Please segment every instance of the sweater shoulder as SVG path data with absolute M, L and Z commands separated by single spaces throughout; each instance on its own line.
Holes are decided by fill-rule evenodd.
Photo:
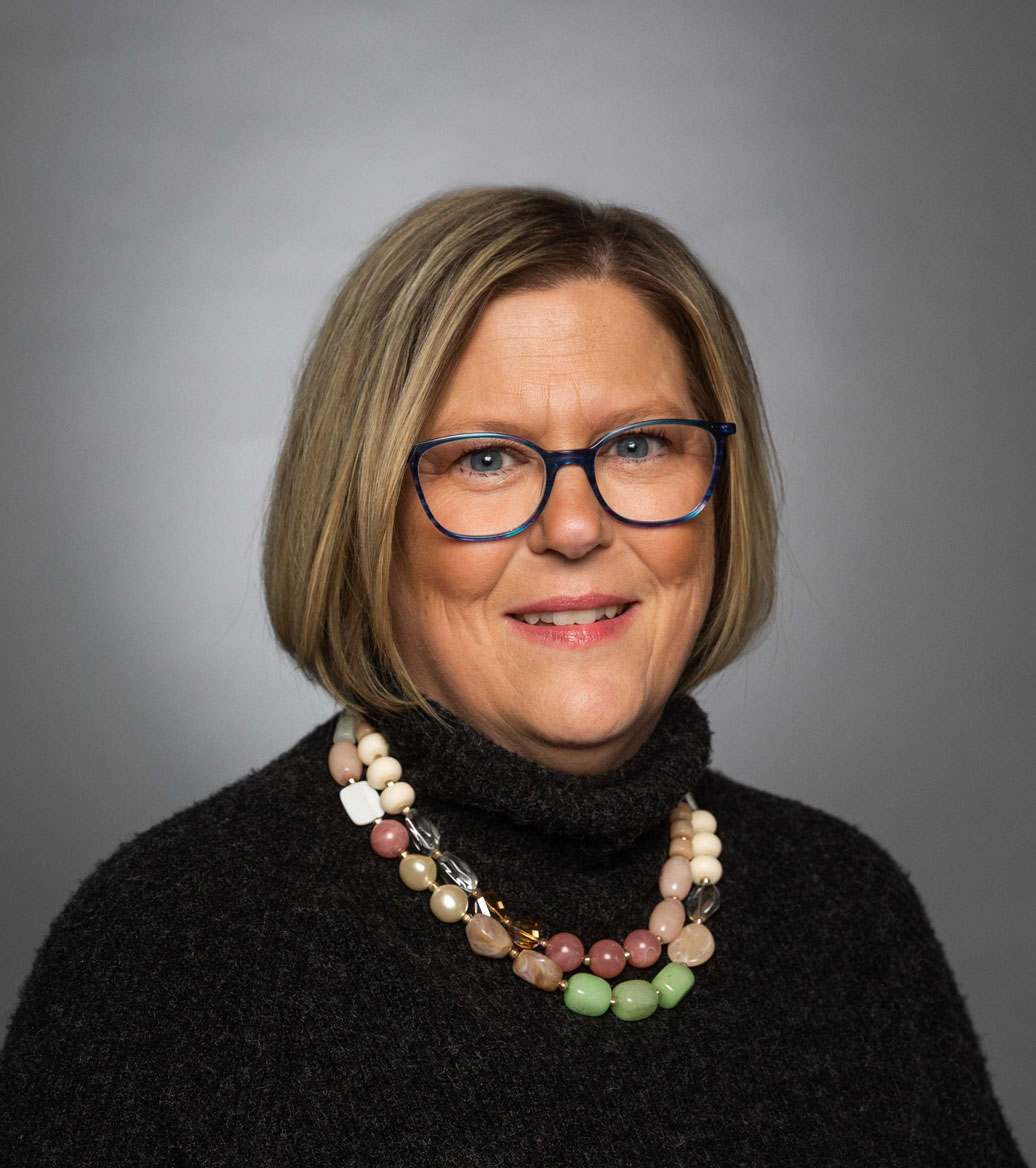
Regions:
M 230 869 L 241 875 L 258 866 L 267 871 L 276 863 L 270 850 L 295 845 L 297 829 L 310 819 L 321 795 L 327 794 L 326 769 L 319 765 L 330 730 L 325 722 L 268 763 L 225 785 L 126 840 L 107 858 L 98 863 L 82 883 L 71 901 L 105 894 L 127 880 L 144 882 L 155 892 L 188 880 L 203 884 Z
M 840 906 L 846 914 L 884 912 L 929 934 L 932 927 L 908 873 L 884 846 L 860 828 L 834 814 L 798 800 L 741 783 L 716 772 L 708 772 L 702 791 L 720 821 L 719 830 L 727 851 L 747 877 L 796 891 L 803 896 L 815 895 L 818 908 L 822 903 L 829 910 Z
M 170 960 L 192 945 L 207 952 L 225 943 L 224 935 L 255 913 L 268 917 L 285 911 L 295 898 L 302 910 L 316 899 L 321 871 L 335 851 L 326 841 L 342 825 L 334 813 L 334 783 L 328 783 L 324 759 L 331 729 L 325 722 L 266 765 L 222 787 L 125 841 L 91 870 L 53 921 L 22 992 L 22 998 L 37 996 L 46 983 L 75 969 L 82 976 L 113 965 L 122 966 L 143 953 L 155 964 L 162 955 Z

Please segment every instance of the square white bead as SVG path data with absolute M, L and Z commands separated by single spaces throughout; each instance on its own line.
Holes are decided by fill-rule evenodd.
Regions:
M 381 803 L 380 793 L 363 780 L 341 787 L 340 795 L 343 806 L 353 822 L 359 825 L 367 824 L 386 814 Z

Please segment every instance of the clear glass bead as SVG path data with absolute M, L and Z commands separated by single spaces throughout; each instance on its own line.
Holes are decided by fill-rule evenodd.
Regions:
M 421 814 L 411 811 L 404 818 L 414 844 L 422 851 L 428 854 L 439 848 L 441 837 L 438 827 Z
M 470 893 L 476 889 L 478 884 L 478 876 L 467 862 L 447 850 L 441 854 L 438 861 L 441 870 L 449 879 L 453 883 Z
M 718 887 L 712 884 L 694 886 L 686 902 L 689 921 L 705 921 L 718 909 L 720 902 L 720 893 Z

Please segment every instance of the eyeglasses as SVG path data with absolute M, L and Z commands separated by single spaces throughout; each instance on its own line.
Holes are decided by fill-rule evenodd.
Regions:
M 734 423 L 684 419 L 657 419 L 632 424 L 610 431 L 588 448 L 548 451 L 525 439 L 502 433 L 470 433 L 445 436 L 414 444 L 408 462 L 417 493 L 429 519 L 442 534 L 458 540 L 487 541 L 517 536 L 534 522 L 546 506 L 559 468 L 576 464 L 584 470 L 596 498 L 606 512 L 623 523 L 645 527 L 660 527 L 686 522 L 703 511 L 715 487 L 723 461 L 726 438 L 737 431 Z

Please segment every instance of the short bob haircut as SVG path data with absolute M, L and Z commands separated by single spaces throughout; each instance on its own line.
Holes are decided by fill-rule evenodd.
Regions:
M 263 577 L 268 610 L 277 640 L 305 672 L 345 706 L 362 711 L 429 707 L 404 667 L 388 601 L 399 491 L 412 488 L 406 470 L 410 447 L 417 441 L 461 353 L 488 302 L 509 291 L 551 288 L 578 279 L 613 281 L 634 291 L 678 340 L 686 356 L 691 396 L 702 419 L 737 423 L 715 496 L 716 556 L 714 589 L 704 622 L 677 688 L 689 690 L 734 660 L 766 622 L 775 600 L 776 466 L 751 361 L 734 314 L 697 259 L 669 229 L 652 217 L 625 207 L 595 204 L 554 190 L 517 187 L 479 187 L 450 192 L 422 203 L 392 224 L 368 249 L 342 284 L 304 362 L 271 490 L 265 534 Z

